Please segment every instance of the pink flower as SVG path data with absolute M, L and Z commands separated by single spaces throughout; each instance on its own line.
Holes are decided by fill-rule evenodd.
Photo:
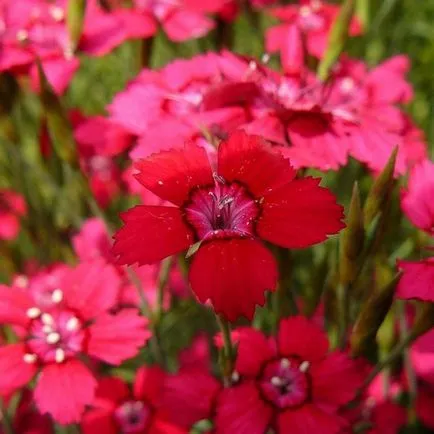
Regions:
M 66 26 L 66 0 L 57 0 L 50 2 L 43 0 L 23 0 L 18 2 L 12 1 L 3 2 L 1 13 L 2 26 L 0 44 L 0 71 L 10 71 L 20 73 L 29 73 L 35 90 L 39 88 L 39 79 L 35 60 L 39 58 L 49 81 L 58 94 L 64 92 L 79 66 L 79 61 L 74 52 Z M 100 56 L 106 54 L 126 40 L 132 37 L 147 37 L 153 35 L 157 29 L 152 17 L 144 16 L 140 21 L 141 31 L 137 34 L 131 34 L 131 20 L 122 15 L 109 14 L 101 10 L 96 0 L 90 0 L 87 5 L 83 33 L 77 47 L 78 51 L 94 56 Z
M 97 261 L 90 263 L 83 263 L 63 275 L 59 282 L 59 287 L 52 291 L 51 306 L 38 304 L 31 291 L 20 288 L 0 286 L 0 322 L 17 327 L 18 342 L 0 347 L 0 366 L 2 371 L 9 373 L 0 378 L 0 393 L 4 395 L 29 383 L 33 377 L 39 373 L 34 395 L 35 402 L 41 413 L 49 413 L 59 423 L 65 424 L 79 421 L 85 406 L 92 402 L 96 387 L 96 381 L 86 362 L 86 358 L 96 359 L 109 364 L 117 365 L 137 354 L 139 348 L 149 337 L 145 319 L 140 317 L 136 310 L 120 310 L 116 315 L 109 312 L 114 305 L 119 291 L 120 280 L 115 270 L 101 261 Z
M 419 228 L 434 236 L 434 207 L 432 201 L 432 196 L 434 192 L 434 164 L 427 160 L 422 163 L 415 166 L 411 172 L 409 180 L 408 188 L 402 192 L 401 199 L 401 205 L 404 212 L 411 221 Z M 434 257 L 431 257 L 417 262 L 411 261 L 399 261 L 398 265 L 405 272 L 399 283 L 396 294 L 398 298 L 409 299 L 417 299 L 427 301 L 434 301 Z
M 329 352 L 327 335 L 319 328 L 304 318 L 297 316 L 282 321 L 276 340 L 268 338 L 258 331 L 250 328 L 238 329 L 240 333 L 237 358 L 233 378 L 235 383 L 232 387 L 222 390 L 217 403 L 216 419 L 216 433 L 262 434 L 270 428 L 281 433 L 303 434 L 307 432 L 327 434 L 338 434 L 347 424 L 346 420 L 338 413 L 338 409 L 353 398 L 355 389 L 360 385 L 361 375 L 358 371 L 357 364 L 342 352 Z
M 262 305 L 265 300 L 264 291 L 276 289 L 277 270 L 274 258 L 259 240 L 265 240 L 287 248 L 303 248 L 322 241 L 342 228 L 342 207 L 336 204 L 334 196 L 326 189 L 319 187 L 319 180 L 311 178 L 295 179 L 295 173 L 288 161 L 258 137 L 238 132 L 219 145 L 217 169 L 213 172 L 205 150 L 195 145 L 187 143 L 184 149 L 161 152 L 137 163 L 138 179 L 143 186 L 176 206 L 136 206 L 122 215 L 125 225 L 117 232 L 113 249 L 121 264 L 150 264 L 183 251 L 195 244 L 198 250 L 193 256 L 189 278 L 193 290 L 201 302 L 211 301 L 215 310 L 232 321 L 241 315 L 251 318 L 257 304 Z
M 432 199 L 434 196 L 434 163 L 428 160 L 426 160 L 415 166 L 411 171 L 407 189 L 403 190 L 401 197 L 401 202 L 402 210 L 413 224 L 419 228 L 434 236 L 434 202 Z
M 95 398 L 89 411 L 85 413 L 81 422 L 82 429 L 84 434 L 100 433 L 105 434 L 115 434 L 120 431 L 124 433 L 135 434 L 187 434 L 188 432 L 180 427 L 166 421 L 160 414 L 159 410 L 165 375 L 158 367 L 142 367 L 137 372 L 132 390 L 121 379 L 114 377 L 103 378 L 99 381 Z
M 270 28 L 266 34 L 266 50 L 269 52 L 275 52 L 280 50 L 285 42 L 285 36 L 290 26 L 295 26 L 296 31 L 299 33 L 299 38 L 305 37 L 307 49 L 308 53 L 317 57 L 322 57 L 327 46 L 329 32 L 339 12 L 339 6 L 333 5 L 320 0 L 300 0 L 299 5 L 291 5 L 278 7 L 271 9 L 270 14 L 284 22 L 284 23 Z M 361 33 L 360 23 L 355 19 L 353 19 L 350 28 L 350 34 L 354 36 Z
M 20 217 L 24 216 L 27 212 L 27 206 L 22 196 L 10 189 L 0 189 L 0 240 L 12 240 L 16 238 L 20 230 Z

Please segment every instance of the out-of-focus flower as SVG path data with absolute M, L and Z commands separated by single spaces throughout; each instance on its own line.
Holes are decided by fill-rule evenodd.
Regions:
M 132 391 L 120 378 L 112 377 L 103 378 L 99 381 L 95 398 L 89 411 L 85 413 L 81 422 L 82 429 L 84 434 L 93 434 L 98 432 L 105 434 L 115 434 L 119 432 L 131 434 L 188 434 L 187 430 L 168 422 L 160 415 L 159 408 L 166 375 L 159 367 L 143 367 L 137 371 Z
M 434 164 L 427 160 L 413 168 L 410 175 L 408 189 L 402 192 L 401 201 L 401 205 L 404 212 L 412 223 L 429 234 L 434 236 L 434 206 L 433 202 L 434 186 Z M 411 261 L 399 261 L 399 266 L 404 272 L 397 289 L 397 297 L 405 299 L 418 299 L 426 301 L 434 301 L 434 257 L 431 257 L 417 262 Z
M 259 240 L 265 240 L 287 248 L 303 248 L 322 241 L 344 227 L 342 222 L 343 212 L 331 192 L 319 186 L 319 179 L 308 178 L 296 179 L 289 162 L 259 137 L 237 132 L 219 145 L 217 169 L 213 171 L 204 148 L 188 143 L 183 150 L 163 151 L 137 163 L 138 179 L 143 186 L 176 206 L 136 206 L 122 215 L 125 225 L 117 232 L 113 249 L 121 264 L 151 264 L 166 257 L 183 251 L 196 244 L 198 250 L 193 256 L 189 278 L 193 290 L 201 303 L 210 300 L 215 310 L 232 320 L 241 315 L 251 318 L 257 304 L 262 305 L 265 300 L 265 290 L 274 290 L 277 282 L 277 266 L 272 254 Z
M 316 57 L 321 58 L 327 48 L 328 36 L 332 26 L 339 13 L 340 7 L 321 0 L 300 0 L 298 4 L 294 4 L 272 8 L 269 12 L 271 15 L 283 21 L 283 23 L 272 27 L 266 32 L 266 50 L 269 52 L 275 52 L 281 49 L 288 35 L 288 29 L 293 28 L 298 35 L 297 38 L 306 40 L 306 48 L 308 53 Z M 361 33 L 361 25 L 355 17 L 351 23 L 349 31 L 352 37 Z
M 25 215 L 27 211 L 27 207 L 23 197 L 19 194 L 9 189 L 0 189 L 0 239 L 7 240 L 12 240 L 16 238 L 20 230 L 20 218 Z
M 434 195 L 434 163 L 426 159 L 425 161 L 415 166 L 410 173 L 408 188 L 402 192 L 401 199 L 402 209 L 411 222 L 417 227 L 434 236 L 434 203 L 433 199 Z
M 116 303 L 121 282 L 115 269 L 102 261 L 95 261 L 91 263 L 83 263 L 59 276 L 59 286 L 51 292 L 51 304 L 41 304 L 32 292 L 32 284 L 29 280 L 29 288 L 0 286 L 0 323 L 14 325 L 19 339 L 17 343 L 5 345 L 0 348 L 0 366 L 3 372 L 8 372 L 0 378 L 0 394 L 5 395 L 29 383 L 34 376 L 39 373 L 38 380 L 34 393 L 34 400 L 41 413 L 49 413 L 57 422 L 65 424 L 79 421 L 85 406 L 92 402 L 97 382 L 86 363 L 86 358 L 96 359 L 111 364 L 117 365 L 136 355 L 140 346 L 144 344 L 151 334 L 146 329 L 146 320 L 138 315 L 136 309 L 125 309 L 113 314 L 109 311 Z
M 186 139 L 192 140 L 206 149 L 212 156 L 216 142 L 223 140 L 236 129 L 243 129 L 252 134 L 261 135 L 279 148 L 295 168 L 316 168 L 322 170 L 336 170 L 347 163 L 349 155 L 367 165 L 376 174 L 383 169 L 395 147 L 399 149 L 395 172 L 402 175 L 409 167 L 427 158 L 426 145 L 422 134 L 399 108 L 399 104 L 408 102 L 412 96 L 412 89 L 404 77 L 409 65 L 406 56 L 397 56 L 370 70 L 360 61 L 343 58 L 335 68 L 329 82 L 323 84 L 305 67 L 302 52 L 292 45 L 281 55 L 285 74 L 279 74 L 254 59 L 242 57 L 223 50 L 219 55 L 211 53 L 188 60 L 177 60 L 158 71 L 145 70 L 122 92 L 117 95 L 109 107 L 110 119 L 138 138 L 130 156 L 135 159 L 146 157 L 155 152 L 173 147 L 181 148 Z
M 290 432 L 296 434 L 319 432 L 326 434 L 337 434 L 348 425 L 347 420 L 338 413 L 339 408 L 353 398 L 355 389 L 359 386 L 362 378 L 356 362 L 352 360 L 343 352 L 329 352 L 327 335 L 319 328 L 303 317 L 297 316 L 282 321 L 276 340 L 268 338 L 258 331 L 250 328 L 239 329 L 238 348 L 232 387 L 223 389 L 218 399 L 216 414 L 216 434 L 227 434 L 236 432 L 242 434 L 261 434 L 271 428 L 281 433 Z
M 79 66 L 79 60 L 72 46 L 66 25 L 66 0 L 58 0 L 51 2 L 44 0 L 23 0 L 18 2 L 5 0 L 1 2 L 0 19 L 0 71 L 9 71 L 19 74 L 25 73 L 30 75 L 34 88 L 40 86 L 36 64 L 36 59 L 40 59 L 49 82 L 58 93 L 63 93 Z M 126 14 L 113 14 L 105 12 L 100 8 L 97 0 L 89 0 L 87 4 L 83 32 L 76 51 L 93 56 L 101 56 L 106 54 L 126 40 L 133 37 L 145 38 L 155 33 L 156 27 L 152 17 L 144 16 L 140 19 L 134 18 L 135 28 L 139 31 L 132 33 L 130 17 Z

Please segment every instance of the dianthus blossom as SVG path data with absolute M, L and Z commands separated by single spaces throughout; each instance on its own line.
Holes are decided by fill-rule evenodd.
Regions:
M 343 211 L 330 191 L 319 186 L 320 180 L 308 177 L 298 179 L 288 160 L 259 137 L 237 132 L 219 145 L 217 168 L 212 168 L 205 150 L 197 145 L 187 143 L 184 149 L 166 151 L 154 154 L 136 164 L 138 181 L 146 188 L 174 206 L 137 206 L 121 215 L 125 224 L 116 234 L 113 250 L 122 264 L 150 264 L 193 247 L 198 251 L 193 255 L 189 276 L 192 289 L 201 302 L 210 300 L 215 310 L 232 321 L 241 315 L 252 318 L 256 304 L 263 305 L 265 300 L 264 291 L 275 289 L 278 275 L 276 262 L 272 254 L 259 240 L 263 240 L 287 248 L 303 248 L 322 241 L 343 228 Z
M 259 331 L 249 328 L 238 329 L 238 347 L 232 386 L 223 390 L 218 398 L 216 414 L 216 434 L 262 434 L 271 428 L 279 433 L 302 434 L 306 433 L 337 434 L 348 425 L 346 420 L 339 412 L 340 407 L 352 399 L 361 379 L 357 363 L 340 351 L 330 352 L 327 336 L 322 330 L 304 317 L 297 316 L 282 320 L 276 340 L 267 337 Z
M 30 279 L 27 286 L 23 278 L 19 279 L 20 286 L 0 286 L 0 322 L 14 327 L 18 337 L 18 342 L 0 347 L 0 367 L 3 374 L 0 379 L 0 394 L 5 395 L 27 384 L 36 376 L 37 380 L 34 395 L 35 402 L 41 413 L 49 413 L 59 423 L 78 422 L 86 405 L 92 402 L 97 384 L 88 362 L 95 359 L 115 366 L 136 355 L 140 346 L 144 345 L 150 334 L 146 328 L 146 320 L 139 316 L 136 309 L 124 309 L 114 313 L 109 312 L 116 303 L 120 284 L 120 280 L 114 268 L 100 261 L 83 263 L 72 269 L 64 270 L 53 278 L 58 285 L 49 288 L 45 295 L 51 294 L 49 299 L 40 297 L 42 292 L 41 282 L 45 279 L 48 287 L 53 280 L 49 274 L 40 277 L 34 288 Z

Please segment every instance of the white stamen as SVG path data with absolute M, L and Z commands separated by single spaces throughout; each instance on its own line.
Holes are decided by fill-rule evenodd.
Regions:
M 26 288 L 28 284 L 29 281 L 27 277 L 22 275 L 19 275 L 15 280 L 15 285 L 20 288 Z
M 270 381 L 273 386 L 280 387 L 283 383 L 282 384 L 282 380 L 281 378 L 277 376 L 273 376 Z
M 52 332 L 48 334 L 46 338 L 47 343 L 51 344 L 55 344 L 59 342 L 60 340 L 60 334 L 56 332 Z
M 240 379 L 240 376 L 238 372 L 237 371 L 233 371 L 231 378 L 231 379 L 233 383 L 237 383 Z
M 345 92 L 347 92 L 351 91 L 354 87 L 354 80 L 350 77 L 346 77 L 342 79 L 341 84 L 341 90 Z
M 28 38 L 28 33 L 25 29 L 21 29 L 17 31 L 16 35 L 16 39 L 20 42 L 25 42 Z
M 271 57 L 269 53 L 264 53 L 261 58 L 261 62 L 266 65 L 270 60 Z
M 156 183 L 158 183 L 158 185 L 162 186 L 164 184 L 163 181 L 160 180 Z
M 57 288 L 52 292 L 51 298 L 52 302 L 57 304 L 61 302 L 63 299 L 63 292 L 61 289 Z
M 213 179 L 217 182 L 223 184 L 225 184 L 225 180 L 222 176 L 215 172 L 213 172 Z
M 63 349 L 59 348 L 57 348 L 55 352 L 55 361 L 58 363 L 62 363 L 65 359 L 65 353 Z
M 31 307 L 33 308 L 29 308 L 26 313 L 27 317 L 31 319 L 35 319 L 39 317 L 41 315 L 41 311 L 40 309 L 36 307 Z
M 299 369 L 300 371 L 304 373 L 308 370 L 310 366 L 310 362 L 306 361 L 304 361 L 300 364 Z
M 258 66 L 256 61 L 252 60 L 250 61 L 249 62 L 248 66 L 251 71 L 256 71 Z
M 65 16 L 64 12 L 61 7 L 56 6 L 52 6 L 51 8 L 50 6 L 50 13 L 52 17 L 54 20 L 59 22 L 63 20 Z
M 289 360 L 285 358 L 282 358 L 280 362 L 281 368 L 285 369 L 290 367 L 291 364 Z
M 79 322 L 77 318 L 75 317 L 73 317 L 69 319 L 66 324 L 66 329 L 69 331 L 76 331 L 79 326 Z
M 29 363 L 27 364 L 32 364 L 36 362 L 37 358 L 38 357 L 34 354 L 30 353 L 25 353 L 23 357 L 24 362 Z
M 50 314 L 46 313 L 43 313 L 41 317 L 42 322 L 46 325 L 52 325 L 54 322 L 53 318 Z
M 44 325 L 42 328 L 43 333 L 48 334 L 52 332 L 53 332 L 53 328 L 49 325 Z

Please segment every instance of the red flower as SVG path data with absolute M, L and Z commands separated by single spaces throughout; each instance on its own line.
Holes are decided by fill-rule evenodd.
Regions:
M 19 339 L 17 343 L 0 347 L 0 370 L 8 374 L 0 376 L 0 393 L 4 395 L 26 384 L 40 371 L 40 375 L 35 390 L 35 401 L 38 408 L 42 413 L 50 413 L 55 420 L 61 423 L 78 422 L 86 404 L 92 401 L 96 386 L 96 382 L 93 375 L 84 362 L 83 357 L 91 357 L 108 363 L 117 365 L 134 356 L 149 336 L 149 332 L 145 329 L 145 319 L 138 316 L 137 311 L 124 309 L 115 314 L 108 313 L 116 301 L 120 284 L 120 280 L 114 268 L 99 261 L 91 263 L 84 263 L 63 274 L 59 281 L 59 287 L 51 292 L 52 305 L 40 305 L 30 291 L 15 287 L 9 288 L 5 286 L 0 286 L 0 323 L 16 326 Z
M 403 191 L 401 199 L 401 205 L 404 212 L 411 221 L 417 227 L 434 236 L 434 206 L 432 198 L 434 193 L 434 165 L 431 161 L 426 161 L 413 168 L 410 175 L 408 189 Z M 398 265 L 405 272 L 399 283 L 397 291 L 397 297 L 405 299 L 418 299 L 426 301 L 434 301 L 434 256 L 420 261 L 415 262 L 409 261 L 399 261 Z
M 311 178 L 295 179 L 295 173 L 288 161 L 257 136 L 250 136 L 238 131 L 219 145 L 217 169 L 213 172 L 205 151 L 196 145 L 186 144 L 185 149 L 161 152 L 139 162 L 136 166 L 139 171 L 137 178 L 146 188 L 176 206 L 136 206 L 122 215 L 125 225 L 117 232 L 113 250 L 122 264 L 149 264 L 183 251 L 196 243 L 201 243 L 192 260 L 189 277 L 192 288 L 201 302 L 211 301 L 215 310 L 232 321 L 241 315 L 251 318 L 256 304 L 264 304 L 264 290 L 275 290 L 277 278 L 277 267 L 272 254 L 260 243 L 259 238 L 287 248 L 303 248 L 325 240 L 328 235 L 336 233 L 345 225 L 341 222 L 343 211 L 329 191 L 318 186 L 320 180 Z
M 346 421 L 338 412 L 339 408 L 353 398 L 355 389 L 359 386 L 361 377 L 356 364 L 342 352 L 328 353 L 328 344 L 327 335 L 318 327 L 302 317 L 294 317 L 282 321 L 276 341 L 267 338 L 260 332 L 250 328 L 240 329 L 238 351 L 234 375 L 235 385 L 222 391 L 218 400 L 216 415 L 216 434 L 262 434 L 271 428 L 280 433 L 302 434 L 306 433 L 337 434 L 346 426 Z
M 23 197 L 19 194 L 9 189 L 0 189 L 0 239 L 8 240 L 12 240 L 16 238 L 20 229 L 20 217 L 24 216 L 27 211 L 27 207 Z
M 158 367 L 144 368 L 138 369 L 132 392 L 121 379 L 113 377 L 104 378 L 99 381 L 95 399 L 92 405 L 92 409 L 84 415 L 81 423 L 83 434 L 115 434 L 119 432 L 131 434 L 187 434 L 187 431 L 164 420 L 159 413 L 158 408 L 160 404 L 162 389 L 164 383 L 165 375 Z

